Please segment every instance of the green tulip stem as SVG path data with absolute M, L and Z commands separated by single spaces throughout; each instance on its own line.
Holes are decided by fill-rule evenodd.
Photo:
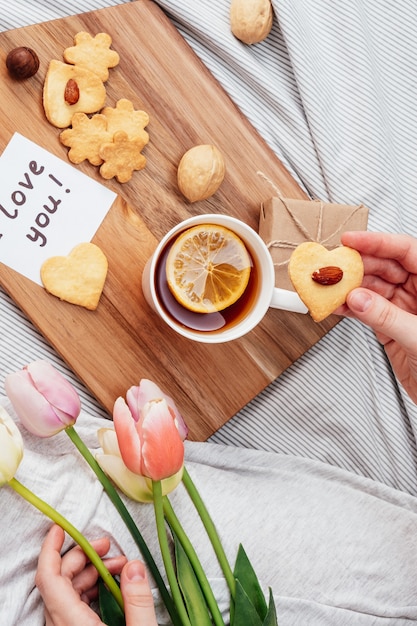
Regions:
M 59 512 L 37 496 L 14 477 L 8 483 L 18 494 L 44 514 L 71 536 L 74 540 L 82 549 L 96 569 L 105 584 L 111 592 L 121 609 L 124 610 L 124 606 L 121 592 L 118 585 L 95 550 L 82 533 L 77 529 L 64 517 Z
M 150 570 L 157 585 L 166 608 L 170 616 L 174 626 L 181 626 L 181 622 L 178 617 L 174 603 L 156 564 L 150 551 L 143 537 L 116 489 L 113 484 L 104 472 L 88 448 L 79 436 L 74 427 L 70 426 L 64 430 L 89 465 L 97 477 L 111 501 L 120 515 L 141 553 Z
M 168 581 L 170 585 L 172 595 L 179 615 L 182 622 L 183 626 L 191 626 L 187 611 L 185 607 L 183 599 L 176 576 L 174 566 L 171 557 L 165 525 L 165 521 L 163 503 L 162 488 L 161 481 L 153 481 L 152 482 L 155 517 L 158 538 L 162 556 Z
M 215 626 L 225 626 L 224 621 L 211 587 L 200 561 L 196 552 L 192 544 L 182 526 L 167 496 L 163 497 L 163 503 L 165 518 L 180 542 L 190 562 L 198 581 L 213 619 Z
M 216 528 L 212 519 L 198 491 L 185 466 L 184 469 L 182 481 L 201 519 L 212 545 L 224 575 L 230 591 L 232 599 L 235 600 L 236 587 L 236 583 L 234 575 L 229 563 Z

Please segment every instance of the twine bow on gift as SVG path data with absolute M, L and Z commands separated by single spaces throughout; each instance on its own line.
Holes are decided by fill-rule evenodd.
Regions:
M 330 250 L 336 248 L 339 244 L 329 246 L 325 246 L 337 233 L 342 231 L 344 227 L 353 217 L 365 205 L 361 204 L 353 208 L 350 214 L 346 216 L 344 220 L 338 226 L 334 231 L 324 238 L 322 233 L 323 223 L 323 217 L 325 204 L 320 200 L 311 200 L 311 202 L 320 203 L 316 232 L 313 236 L 305 227 L 290 208 L 286 200 L 282 195 L 280 191 L 269 178 L 265 176 L 262 172 L 258 171 L 257 174 L 269 183 L 284 206 L 291 219 L 306 241 L 318 243 L 326 247 Z M 295 250 L 298 246 L 300 242 L 295 242 L 284 240 L 271 240 L 265 243 L 268 249 L 275 248 Z M 281 267 L 289 264 L 289 259 L 279 262 L 274 262 L 274 267 Z

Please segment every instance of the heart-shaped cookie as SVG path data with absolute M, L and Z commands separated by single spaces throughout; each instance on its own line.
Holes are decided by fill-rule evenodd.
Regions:
M 320 322 L 346 301 L 346 297 L 351 290 L 361 285 L 364 272 L 362 258 L 356 250 L 345 246 L 341 246 L 332 250 L 328 250 L 320 244 L 312 242 L 306 242 L 299 245 L 293 252 L 290 258 L 288 269 L 290 280 L 301 299 L 308 308 L 311 316 L 316 322 Z
M 43 103 L 46 117 L 50 123 L 59 128 L 65 128 L 70 126 L 73 115 L 77 112 L 94 113 L 98 111 L 104 106 L 106 97 L 106 90 L 100 78 L 93 72 L 85 68 L 63 63 L 54 59 L 50 61 L 45 79 L 43 91 Z
M 62 300 L 93 310 L 97 308 L 107 275 L 108 265 L 107 258 L 97 245 L 90 243 L 81 243 L 74 248 L 68 256 L 57 256 L 49 258 L 43 263 L 40 271 L 42 283 L 48 292 Z

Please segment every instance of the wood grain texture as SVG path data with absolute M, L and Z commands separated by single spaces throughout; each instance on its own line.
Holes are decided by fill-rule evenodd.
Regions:
M 189 426 L 191 439 L 204 440 L 225 422 L 333 327 L 335 318 L 317 325 L 307 316 L 271 310 L 257 329 L 239 341 L 218 345 L 197 344 L 179 337 L 156 318 L 143 299 L 140 286 L 142 269 L 160 237 L 179 221 L 194 214 L 223 212 L 241 218 L 257 230 L 261 202 L 271 195 L 271 189 L 257 173 L 259 169 L 288 197 L 304 197 L 299 187 L 158 7 L 146 0 L 131 3 L 16 30 L 0 34 L 0 150 L 4 149 L 15 130 L 65 160 L 68 150 L 59 143 L 59 131 L 46 122 L 42 105 L 42 87 L 49 59 L 61 59 L 64 48 L 72 45 L 74 35 L 83 29 L 91 33 L 108 32 L 121 59 L 118 67 L 111 70 L 106 87 L 108 105 L 113 106 L 119 98 L 129 98 L 137 109 L 142 108 L 150 114 L 150 141 L 143 152 L 147 159 L 146 169 L 134 173 L 130 182 L 123 185 L 101 179 L 97 169 L 87 163 L 80 164 L 80 169 L 117 192 L 118 197 L 93 240 L 103 249 L 109 260 L 109 272 L 99 307 L 93 312 L 62 302 L 7 267 L 0 265 L 0 283 L 110 414 L 115 398 L 143 378 L 151 378 L 175 399 Z M 176 168 L 184 152 L 198 143 L 214 143 L 225 156 L 227 173 L 220 190 L 206 201 L 190 204 L 178 193 L 176 182 Z M 35 77 L 23 82 L 13 81 L 7 74 L 5 60 L 8 50 L 19 45 L 29 46 L 37 52 L 42 66 Z

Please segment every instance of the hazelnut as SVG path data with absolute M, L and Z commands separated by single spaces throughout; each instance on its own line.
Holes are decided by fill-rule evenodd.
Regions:
M 39 68 L 39 59 L 36 53 L 30 48 L 22 46 L 15 48 L 9 52 L 6 58 L 6 66 L 11 76 L 17 79 L 25 79 L 35 75 Z

